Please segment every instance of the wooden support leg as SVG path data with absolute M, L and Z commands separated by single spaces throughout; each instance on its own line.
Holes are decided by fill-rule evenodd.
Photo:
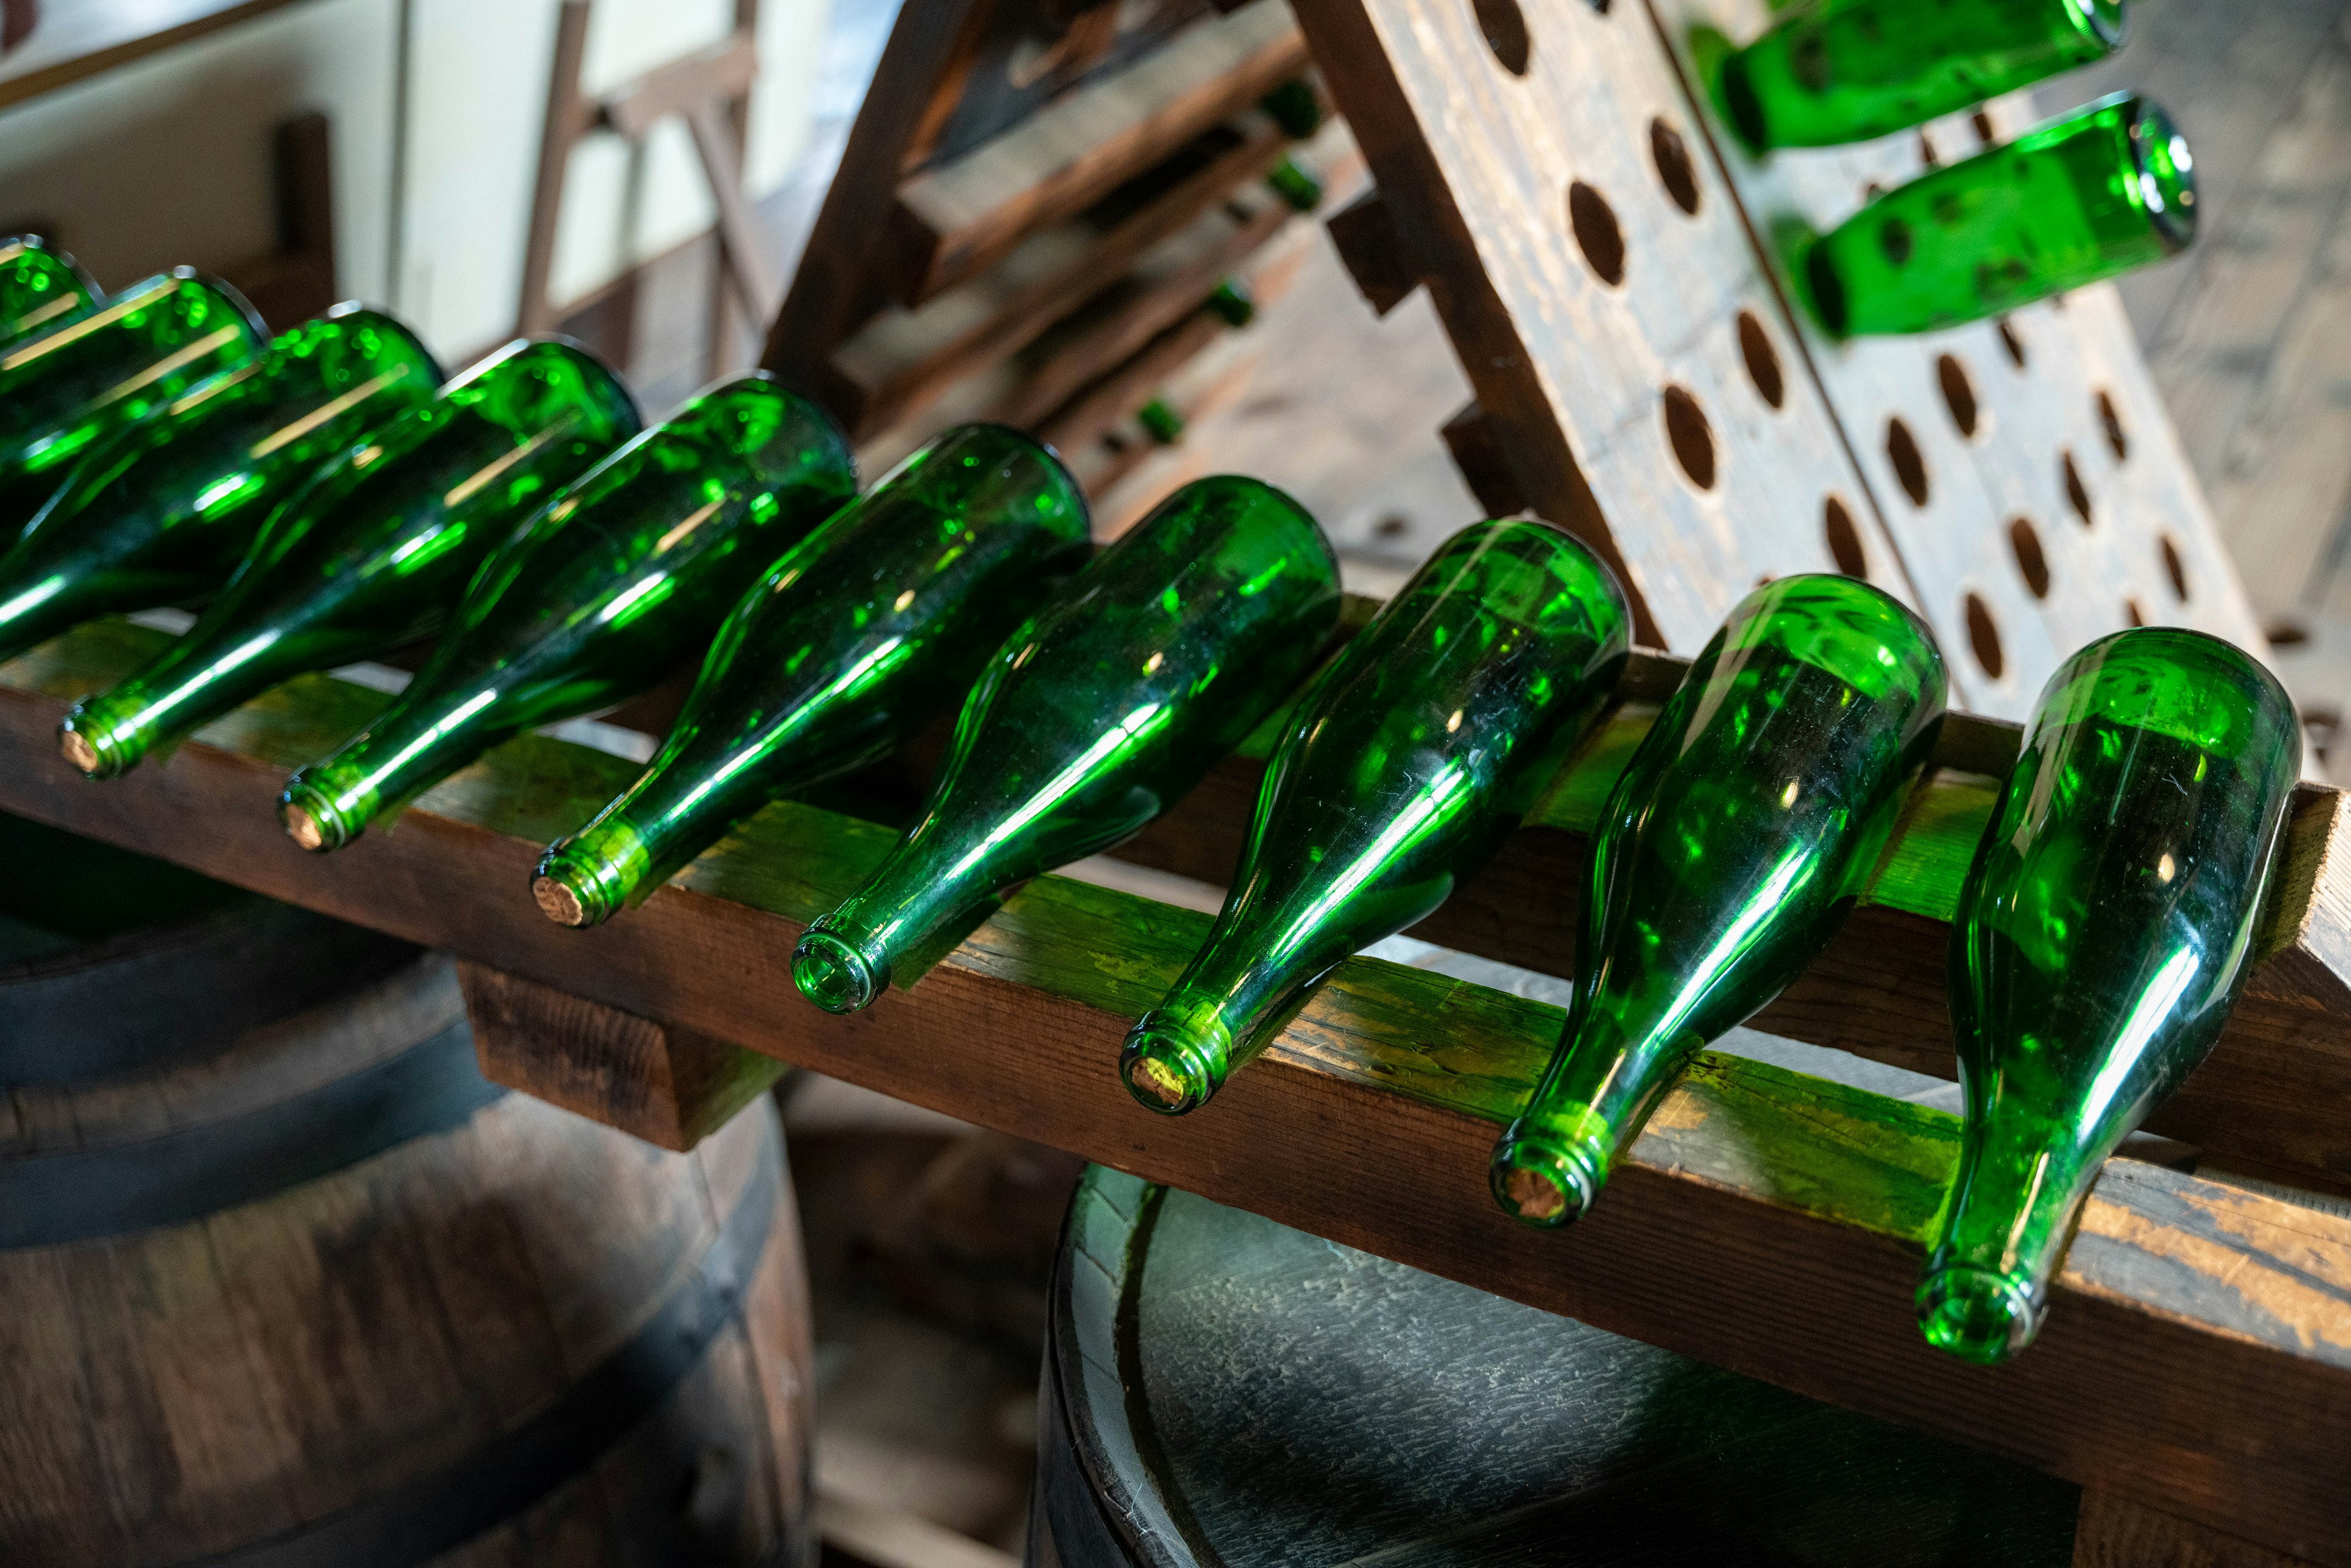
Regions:
M 777 1082 L 787 1067 L 775 1060 L 675 1026 L 665 1025 L 469 961 L 458 968 L 482 1071 L 487 1078 L 676 1152 L 688 1150 Z
M 2310 1568 L 2305 1562 L 2161 1511 L 2097 1487 L 2085 1488 L 2075 1542 L 2074 1568 Z

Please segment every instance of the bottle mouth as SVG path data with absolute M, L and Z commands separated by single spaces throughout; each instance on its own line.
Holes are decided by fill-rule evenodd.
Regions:
M 810 928 L 796 946 L 791 963 L 791 978 L 802 996 L 821 1009 L 834 1014 L 852 1013 L 869 1007 L 878 998 L 882 988 L 874 966 L 856 946 L 841 935 L 820 925 Z
M 2037 1331 L 2041 1313 L 2032 1291 L 2006 1275 L 1977 1265 L 1955 1264 L 1928 1271 L 1917 1293 L 1917 1316 L 1923 1334 L 1930 1344 L 1960 1359 L 1985 1365 L 2001 1364 L 2030 1342 Z
M 2072 9 L 2091 37 L 2108 53 L 2119 49 L 2127 38 L 2127 16 L 2123 0 L 2073 0 Z
M 1220 1084 L 1225 1053 L 1155 1014 L 1139 1021 L 1129 1033 L 1121 1054 L 1120 1073 L 1134 1099 L 1147 1108 L 1168 1116 L 1190 1113 L 1213 1095 Z
M 612 904 L 593 867 L 570 852 L 557 850 L 544 856 L 534 873 L 531 888 L 534 902 L 546 917 L 559 925 L 578 929 L 602 923 L 612 913 Z
M 60 724 L 57 733 L 59 752 L 67 761 L 90 779 L 106 779 L 119 777 L 138 763 L 147 748 L 143 741 L 100 718 L 101 710 L 93 702 L 77 706 Z
M 345 847 L 356 834 L 350 830 L 342 817 L 320 792 L 302 783 L 290 784 L 278 801 L 278 818 L 284 830 L 303 850 L 322 854 Z
M 2141 98 L 2132 107 L 2128 126 L 2128 140 L 2140 203 L 2160 239 L 2172 254 L 2187 249 L 2194 240 L 2197 225 L 2197 197 L 2193 159 L 2186 140 L 2158 105 Z
M 1498 1143 L 1489 1165 L 1489 1181 L 1495 1200 L 1505 1212 L 1531 1226 L 1545 1228 L 1560 1228 L 1584 1217 L 1594 1201 L 1602 1178 L 1599 1166 L 1591 1154 L 1521 1134 L 1515 1127 Z

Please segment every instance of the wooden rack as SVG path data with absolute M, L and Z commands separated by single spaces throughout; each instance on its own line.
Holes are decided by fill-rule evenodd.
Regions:
M 1092 489 L 1124 469 L 1117 427 L 1168 378 L 1228 329 L 1201 308 L 1222 279 L 1265 272 L 1259 256 L 1278 235 L 1302 225 L 1261 181 L 1286 155 L 1331 167 L 1353 157 L 1342 131 L 1301 146 L 1259 100 L 1291 83 L 1313 92 L 1303 38 L 1283 0 L 1255 0 L 1221 13 L 1194 0 L 1169 0 L 1155 7 L 1058 7 L 1028 0 L 909 0 L 896 25 L 767 350 L 767 366 L 819 398 L 842 423 L 876 468 L 956 420 L 987 418 L 1036 428 L 1056 443 Z
M 1956 1155 L 1958 1122 L 1948 1114 L 1728 1056 L 1709 1055 L 1658 1112 L 1592 1219 L 1561 1234 L 1532 1232 L 1501 1215 L 1485 1190 L 1486 1155 L 1549 1053 L 1561 1015 L 1540 1003 L 1375 959 L 1346 963 L 1271 1047 L 1199 1113 L 1166 1120 L 1134 1105 L 1114 1071 L 1123 1030 L 1169 986 L 1206 932 L 1205 915 L 1050 875 L 1029 885 L 918 987 L 847 1019 L 820 1013 L 789 990 L 788 957 L 804 925 L 847 894 L 893 841 L 891 830 L 793 802 L 765 810 L 639 908 L 587 933 L 547 923 L 527 894 L 537 852 L 626 786 L 633 762 L 537 736 L 507 744 L 334 857 L 306 856 L 277 828 L 272 802 L 287 771 L 329 752 L 381 706 L 381 694 L 326 675 L 301 678 L 204 729 L 166 763 L 97 786 L 56 758 L 53 729 L 73 698 L 118 679 L 162 643 L 160 632 L 100 622 L 0 668 L 0 809 L 172 861 L 262 893 L 460 955 L 505 996 L 487 1062 L 493 1074 L 602 1119 L 681 1141 L 758 1080 L 760 1057 L 795 1062 L 1252 1210 L 1352 1245 L 1853 1407 L 1957 1437 L 2084 1483 L 2104 1540 L 2212 1531 L 2313 1564 L 2351 1564 L 2351 1221 L 2252 1187 L 2132 1160 L 2112 1161 L 2082 1223 L 2040 1343 L 1999 1371 L 1965 1367 L 1919 1341 L 1908 1301 Z M 2246 998 L 2217 1051 L 2158 1123 L 2224 1163 L 2324 1188 L 2351 1177 L 2346 1088 L 2351 1077 L 2351 838 L 2340 793 L 2306 786 L 2294 803 L 2293 844 Z M 1990 802 L 1983 770 L 2013 756 L 2014 727 L 1959 715 L 1846 937 L 1761 1023 L 1795 1038 L 1852 1047 L 1949 1074 L 1941 962 L 1951 890 Z M 1679 664 L 1645 654 L 1627 672 L 1621 706 L 1562 772 L 1527 828 L 1418 935 L 1555 972 L 1572 959 L 1583 830 Z M 1252 747 L 1129 851 L 1141 861 L 1222 876 L 1243 824 Z M 562 1009 L 559 1029 L 514 1028 L 548 1005 Z

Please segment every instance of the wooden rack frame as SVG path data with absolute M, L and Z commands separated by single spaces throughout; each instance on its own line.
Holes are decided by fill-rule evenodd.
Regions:
M 626 785 L 635 764 L 541 737 L 504 746 L 339 855 L 306 856 L 277 827 L 272 801 L 287 772 L 329 751 L 381 706 L 380 694 L 326 675 L 301 678 L 204 729 L 168 761 L 97 786 L 57 759 L 52 734 L 71 699 L 117 679 L 162 643 L 160 632 L 95 622 L 0 669 L 0 807 L 420 943 L 642 1020 L 636 1032 L 573 1031 L 567 1051 L 618 1037 L 641 1058 L 700 1053 L 678 1079 L 741 1084 L 736 1051 L 792 1061 L 1268 1215 L 1315 1233 L 1867 1412 L 1945 1434 L 2085 1483 L 2105 1531 L 2197 1530 L 2330 1568 L 2351 1566 L 2351 1221 L 2257 1190 L 2126 1159 L 2110 1163 L 2071 1251 L 2042 1341 L 2005 1369 L 1969 1368 L 1926 1347 L 1912 1322 L 1910 1291 L 1957 1154 L 1958 1122 L 1946 1113 L 1711 1053 L 1659 1110 L 1590 1221 L 1550 1235 L 1503 1217 L 1485 1191 L 1486 1155 L 1556 1040 L 1556 1009 L 1423 971 L 1366 959 L 1344 964 L 1272 1048 L 1197 1114 L 1165 1120 L 1134 1104 L 1113 1070 L 1126 1023 L 1158 998 L 1206 933 L 1205 915 L 1052 876 L 1032 883 L 921 984 L 852 1019 L 826 1016 L 790 993 L 786 966 L 803 925 L 848 893 L 893 840 L 888 829 L 790 802 L 767 810 L 637 909 L 584 934 L 548 924 L 526 893 L 537 852 Z M 2351 854 L 2341 794 L 2306 787 L 2295 802 L 2294 844 L 2245 1006 L 2164 1124 L 2320 1183 L 2351 1170 L 2345 1079 L 2351 1048 Z M 1935 1067 L 1948 894 L 1990 800 L 1986 783 L 1946 770 L 1920 791 L 1848 937 L 1764 1023 L 1837 1045 L 1879 1030 L 1911 1065 Z M 1676 661 L 1644 655 L 1627 673 L 1624 706 L 1565 768 L 1531 825 L 1421 933 L 1475 951 L 1560 967 L 1572 954 L 1580 835 L 1656 700 L 1679 677 Z M 1207 867 L 1238 838 L 1249 761 L 1242 757 L 1142 842 L 1140 858 Z M 1946 768 L 2000 767 L 2016 747 L 2014 727 L 1955 716 L 1939 753 Z M 599 1113 L 592 1062 L 566 1103 Z

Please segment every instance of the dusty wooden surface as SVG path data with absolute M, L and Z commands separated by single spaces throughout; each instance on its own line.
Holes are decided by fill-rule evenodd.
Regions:
M 902 304 L 915 305 L 1010 252 L 1029 232 L 1071 215 L 1305 68 L 1305 45 L 1281 0 L 1257 0 L 1234 14 L 1195 24 L 1145 58 L 1056 99 L 1003 133 L 953 160 L 923 170 L 898 186 L 883 265 L 889 287 Z
M 1158 998 L 1205 934 L 1207 916 L 1048 876 L 1029 885 L 921 985 L 850 1019 L 798 1004 L 784 976 L 793 941 L 887 850 L 889 831 L 789 802 L 768 809 L 638 909 L 585 934 L 552 926 L 528 902 L 527 876 L 541 844 L 581 821 L 632 774 L 625 760 L 536 737 L 511 744 L 430 792 L 396 824 L 331 858 L 305 856 L 277 828 L 270 804 L 282 777 L 356 729 L 382 698 L 326 676 L 298 680 L 208 728 L 166 764 L 94 786 L 53 758 L 51 731 L 67 701 L 141 656 L 156 636 L 115 623 L 89 627 L 0 673 L 0 807 L 146 852 L 664 1023 L 687 1028 L 1263 1213 L 1302 1228 L 1851 1406 L 1946 1434 L 2324 1563 L 2351 1563 L 2350 1220 L 2160 1167 L 2116 1161 L 2087 1211 L 2040 1343 L 1993 1375 L 1933 1354 L 1917 1337 L 1908 1299 L 1958 1145 L 1954 1117 L 1733 1058 L 1708 1057 L 1665 1104 L 1592 1221 L 1561 1236 L 1536 1235 L 1501 1216 L 1484 1189 L 1485 1157 L 1557 1036 L 1555 1008 L 1373 959 L 1345 964 L 1277 1043 L 1200 1114 L 1168 1121 L 1134 1106 L 1113 1070 L 1125 1023 Z M 2325 986 L 2346 969 L 2338 870 L 2284 912 L 2299 938 L 2262 976 L 2290 975 L 2302 994 L 2304 1050 L 2327 1041 Z M 1550 809 L 1572 811 L 1602 780 L 1570 768 Z

